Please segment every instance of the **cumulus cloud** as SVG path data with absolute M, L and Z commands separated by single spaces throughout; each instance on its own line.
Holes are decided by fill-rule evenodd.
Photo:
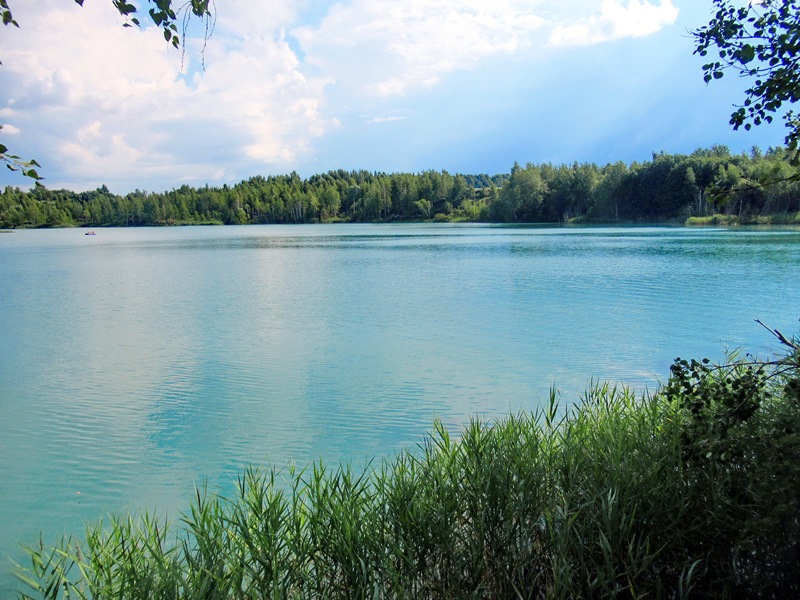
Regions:
M 673 5 L 671 0 L 660 0 L 656 5 L 646 0 L 630 0 L 625 4 L 619 0 L 602 0 L 599 13 L 570 24 L 556 26 L 552 32 L 549 43 L 554 46 L 585 46 L 628 37 L 641 37 L 653 34 L 665 26 L 674 23 L 678 16 L 678 9 Z
M 543 26 L 544 20 L 530 11 L 530 3 L 516 0 L 496 0 L 490 3 L 483 0 L 408 0 L 401 2 L 390 0 L 355 0 L 351 3 L 334 5 L 318 26 L 298 28 L 292 32 L 300 41 L 307 54 L 308 61 L 336 74 L 337 78 L 352 81 L 355 75 L 376 96 L 401 95 L 415 88 L 434 86 L 447 73 L 471 68 L 478 62 L 489 57 L 511 53 L 527 43 L 531 33 Z M 360 65 L 355 73 L 347 70 L 355 64 Z
M 13 9 L 22 29 L 5 32 L 0 50 L 3 61 L 0 101 L 4 119 L 25 131 L 40 150 L 32 150 L 41 161 L 74 174 L 105 178 L 107 182 L 157 179 L 179 180 L 190 174 L 208 180 L 210 175 L 224 176 L 230 173 L 219 164 L 290 164 L 309 152 L 312 140 L 336 125 L 321 114 L 326 79 L 306 77 L 278 27 L 280 20 L 291 16 L 290 0 L 275 0 L 266 6 L 253 0 L 241 0 L 223 14 L 206 52 L 205 69 L 199 66 L 198 40 L 190 40 L 182 73 L 181 54 L 169 47 L 156 27 L 122 29 L 121 19 L 109 2 L 86 3 L 83 8 L 57 0 L 32 0 Z M 248 19 L 234 17 L 245 10 L 250 10 Z M 253 18 L 260 12 L 271 17 L 264 19 Z
M 566 5 L 560 0 L 497 0 L 490 3 L 483 0 L 352 0 L 334 4 L 318 25 L 295 28 L 292 33 L 307 54 L 306 60 L 318 67 L 348 89 L 364 91 L 377 98 L 396 97 L 437 85 L 450 73 L 469 70 L 488 61 L 545 45 L 555 46 L 588 45 L 625 37 L 639 37 L 651 34 L 676 20 L 678 11 L 669 0 L 574 0 Z
M 82 8 L 66 0 L 27 0 L 12 7 L 22 29 L 7 28 L 0 40 L 0 118 L 5 124 L 2 134 L 16 135 L 14 141 L 32 142 L 22 152 L 41 161 L 50 184 L 57 169 L 65 181 L 101 181 L 127 188 L 236 180 L 267 170 L 290 170 L 314 162 L 316 141 L 336 129 L 399 121 L 407 114 L 424 114 L 424 107 L 412 106 L 414 96 L 445 82 L 451 73 L 470 71 L 490 75 L 493 65 L 512 56 L 524 56 L 526 66 L 535 77 L 534 58 L 562 47 L 651 34 L 675 20 L 678 12 L 670 0 L 437 0 L 342 0 L 324 3 L 289 0 L 240 0 L 220 4 L 213 34 L 204 53 L 204 27 L 192 26 L 184 58 L 166 43 L 156 27 L 122 29 L 122 19 L 107 0 L 88 3 Z

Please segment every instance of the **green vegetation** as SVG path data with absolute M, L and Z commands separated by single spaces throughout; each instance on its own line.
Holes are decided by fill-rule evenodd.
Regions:
M 732 155 L 726 147 L 717 146 L 687 155 L 654 154 L 651 161 L 626 165 L 620 162 L 602 167 L 592 164 L 513 166 L 509 174 L 490 176 L 428 171 L 417 174 L 389 174 L 339 170 L 302 179 L 295 173 L 283 176 L 255 177 L 232 186 L 194 188 L 186 186 L 164 193 L 134 192 L 120 197 L 104 186 L 91 192 L 52 191 L 40 186 L 28 191 L 7 187 L 0 194 L 0 227 L 135 226 L 224 223 L 229 224 L 276 223 L 420 221 L 565 222 L 683 222 L 691 218 L 714 218 L 723 223 L 795 222 L 800 208 L 800 182 L 783 149 L 771 149 L 765 153 L 754 147 L 750 154 Z
M 249 470 L 240 477 L 237 497 L 228 499 L 202 491 L 177 526 L 149 515 L 120 517 L 89 528 L 84 542 L 65 538 L 54 550 L 41 543 L 31 551 L 31 568 L 18 573 L 31 589 L 26 598 L 405 598 L 796 597 L 800 584 L 797 559 L 800 548 L 800 345 L 774 331 L 788 352 L 776 361 L 733 359 L 725 366 L 676 359 L 668 383 L 657 393 L 638 396 L 628 390 L 600 386 L 591 390 L 580 405 L 561 412 L 553 394 L 548 409 L 489 424 L 473 421 L 456 440 L 439 424 L 417 451 L 407 451 L 359 471 L 345 464 L 331 469 L 317 463 L 303 472 Z
M 686 225 L 691 226 L 733 226 L 740 225 L 740 221 L 736 215 L 732 215 L 714 214 L 714 215 L 703 217 L 689 217 L 686 221 Z
M 754 125 L 772 122 L 774 114 L 780 112 L 784 104 L 792 104 L 800 98 L 800 37 L 797 33 L 800 28 L 800 3 L 796 0 L 764 0 L 744 4 L 728 0 L 711 0 L 717 11 L 708 25 L 692 32 L 696 43 L 695 53 L 706 58 L 710 50 L 715 49 L 719 58 L 703 65 L 704 78 L 707 83 L 722 78 L 727 70 L 754 81 L 745 92 L 745 100 L 731 115 L 730 123 L 735 130 L 742 126 L 748 130 Z M 797 151 L 800 140 L 800 119 L 790 109 L 782 114 L 788 131 L 785 140 L 786 147 L 792 152 L 792 164 L 800 165 L 800 155 Z
M 800 225 L 800 212 L 796 213 L 788 213 L 764 215 L 750 216 L 745 224 L 752 225 Z M 686 226 L 736 226 L 742 224 L 738 216 L 734 215 L 716 214 L 704 217 L 689 217 L 686 221 Z

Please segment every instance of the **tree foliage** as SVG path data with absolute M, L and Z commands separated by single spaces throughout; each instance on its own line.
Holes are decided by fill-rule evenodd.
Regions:
M 705 82 L 722 78 L 727 70 L 752 80 L 752 85 L 746 90 L 744 102 L 732 113 L 730 122 L 734 129 L 743 127 L 748 131 L 754 125 L 773 122 L 773 115 L 781 111 L 785 104 L 792 104 L 800 98 L 800 0 L 762 0 L 748 3 L 744 6 L 733 0 L 712 0 L 717 12 L 708 25 L 692 31 L 696 45 L 695 53 L 705 57 L 714 50 L 718 57 L 703 65 Z M 800 141 L 800 119 L 791 109 L 782 114 L 789 131 L 784 142 L 791 152 L 794 165 L 800 164 L 798 145 Z
M 38 182 L 42 178 L 35 169 L 35 167 L 41 168 L 41 166 L 36 160 L 32 159 L 26 161 L 22 159 L 17 155 L 9 153 L 8 148 L 4 145 L 0 143 L 0 162 L 4 163 L 8 169 L 14 172 L 19 172 L 23 175 L 31 178 Z M 0 131 L 4 127 L 0 124 Z
M 176 48 L 180 47 L 185 34 L 189 19 L 193 17 L 197 17 L 208 22 L 213 21 L 211 0 L 189 0 L 180 5 L 177 1 L 173 6 L 172 0 L 147 0 L 152 7 L 148 9 L 148 15 L 155 25 L 162 28 L 165 40 Z M 137 16 L 137 7 L 125 0 L 112 0 L 113 5 L 126 20 L 124 26 L 134 25 L 139 26 L 140 22 Z M 83 5 L 84 0 L 75 0 L 76 4 Z
M 165 40 L 176 48 L 180 47 L 185 35 L 186 29 L 191 18 L 196 17 L 211 25 L 214 20 L 214 4 L 212 0 L 187 0 L 183 2 L 168 0 L 147 0 L 149 6 L 148 15 L 153 24 L 163 29 Z M 114 7 L 124 19 L 123 27 L 140 26 L 141 22 L 138 16 L 139 10 L 136 6 L 125 0 L 111 0 Z M 7 0 L 0 0 L 0 14 L 4 25 L 19 26 L 12 14 Z M 83 6 L 85 0 L 74 0 L 76 4 Z
M 626 165 L 620 162 L 602 167 L 595 164 L 515 164 L 508 175 L 454 175 L 444 171 L 425 171 L 417 174 L 335 170 L 303 179 L 296 173 L 267 177 L 257 176 L 231 186 L 195 188 L 185 185 L 167 192 L 133 192 L 120 197 L 104 186 L 94 191 L 47 190 L 41 185 L 28 192 L 10 186 L 0 191 L 0 228 L 79 226 L 130 226 L 216 223 L 236 224 L 299 223 L 343 221 L 358 222 L 432 220 L 436 221 L 553 222 L 682 222 L 688 219 L 727 223 L 800 223 L 800 182 L 790 177 L 792 171 L 783 149 L 752 150 L 750 154 L 732 155 L 726 147 L 718 146 L 685 155 L 654 154 L 651 161 Z M 767 176 L 779 182 L 769 186 L 758 185 Z

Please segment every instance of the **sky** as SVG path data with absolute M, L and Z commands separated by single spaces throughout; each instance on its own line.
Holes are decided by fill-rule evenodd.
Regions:
M 85 0 L 83 8 L 70 0 L 8 0 L 19 29 L 7 26 L 0 30 L 0 142 L 24 159 L 36 158 L 48 189 L 91 190 L 103 185 L 122 195 L 135 189 L 159 192 L 179 187 L 232 184 L 253 177 L 297 172 L 304 177 L 336 169 L 418 173 L 429 169 L 471 174 L 509 172 L 513 164 L 643 162 L 655 152 L 685 153 L 723 143 L 736 153 L 783 144 L 783 123 L 734 132 L 728 123 L 734 104 L 742 102 L 746 81 L 731 74 L 706 86 L 689 31 L 707 23 L 713 12 L 710 0 L 218 0 L 211 37 L 199 22 L 189 27 L 184 52 L 167 45 L 160 30 L 146 23 L 147 2 L 137 0 L 144 27 L 126 27 L 110 0 Z M 31 181 L 3 168 L 0 184 L 28 187 Z

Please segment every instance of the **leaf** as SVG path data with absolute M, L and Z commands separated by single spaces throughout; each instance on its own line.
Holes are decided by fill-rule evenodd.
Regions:
M 745 44 L 742 48 L 739 55 L 739 60 L 744 64 L 751 62 L 755 57 L 755 50 L 753 46 L 749 44 Z
M 748 99 L 761 104 L 747 116 L 730 121 L 735 126 L 744 125 L 744 120 L 750 120 L 752 126 L 770 122 L 772 117 L 765 113 L 777 113 L 784 102 L 796 102 L 800 97 L 796 83 L 800 77 L 800 38 L 797 34 L 798 26 L 798 0 L 762 0 L 747 2 L 736 0 L 712 0 L 713 5 L 718 9 L 708 24 L 691 32 L 695 42 L 694 54 L 702 54 L 716 50 L 721 60 L 715 64 L 703 64 L 703 79 L 708 84 L 711 80 L 721 79 L 726 71 L 732 71 L 743 77 L 757 79 L 755 85 L 745 92 Z M 786 123 L 791 132 L 800 132 L 800 124 Z M 751 107 L 751 101 L 746 101 L 745 106 Z

